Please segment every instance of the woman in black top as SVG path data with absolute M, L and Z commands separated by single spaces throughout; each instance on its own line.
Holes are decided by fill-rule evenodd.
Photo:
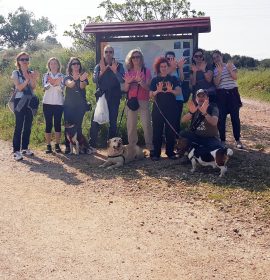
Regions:
M 158 160 L 160 159 L 162 143 L 162 137 L 164 128 L 165 126 L 166 146 L 166 153 L 169 159 L 176 159 L 176 156 L 174 152 L 174 147 L 177 128 L 177 104 L 175 96 L 181 94 L 181 89 L 178 81 L 176 77 L 169 75 L 169 63 L 165 57 L 160 57 L 155 61 L 154 68 L 157 76 L 152 79 L 150 87 L 150 97 L 154 99 L 153 109 L 152 113 L 153 135 L 153 140 L 154 150 L 152 156 L 151 155 L 152 160 Z
M 196 49 L 193 54 L 192 61 L 190 77 L 190 87 L 192 88 L 193 98 L 195 102 L 196 96 L 196 92 L 200 89 L 208 90 L 207 91 L 210 103 L 211 102 L 216 102 L 216 95 L 215 86 L 213 82 L 213 68 L 209 65 L 207 64 L 205 60 L 204 51 L 201 49 Z
M 81 63 L 77 57 L 72 57 L 69 61 L 67 68 L 67 75 L 64 80 L 64 84 L 66 87 L 65 91 L 64 112 L 64 117 L 65 123 L 76 126 L 77 136 L 79 139 L 82 134 L 82 124 L 85 113 L 88 109 L 87 106 L 86 95 L 86 91 L 85 89 L 88 84 L 88 74 L 82 70 Z M 65 152 L 66 154 L 70 153 L 70 149 L 69 142 L 66 137 L 66 148 Z

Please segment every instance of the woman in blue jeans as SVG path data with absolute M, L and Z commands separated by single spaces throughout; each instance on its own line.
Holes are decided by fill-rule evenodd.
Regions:
M 33 90 L 35 89 L 39 75 L 38 72 L 29 70 L 29 62 L 30 58 L 28 53 L 22 52 L 17 55 L 15 64 L 18 70 L 14 70 L 11 77 L 14 84 L 15 90 L 14 110 L 15 116 L 15 128 L 13 138 L 13 155 L 15 160 L 22 160 L 23 158 L 22 154 L 29 156 L 33 155 L 33 153 L 28 147 L 30 141 L 30 137 L 33 118 L 33 113 L 30 102 L 33 95 Z

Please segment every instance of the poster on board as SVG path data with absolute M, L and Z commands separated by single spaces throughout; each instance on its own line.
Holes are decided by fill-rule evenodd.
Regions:
M 189 79 L 190 68 L 193 49 L 193 39 L 168 39 L 164 40 L 131 41 L 103 42 L 101 44 L 101 53 L 103 53 L 103 49 L 107 44 L 111 45 L 114 49 L 114 56 L 116 60 L 120 62 L 125 66 L 125 60 L 126 56 L 130 50 L 139 48 L 143 52 L 146 67 L 150 69 L 153 75 L 153 64 L 156 58 L 160 56 L 164 56 L 167 51 L 174 51 L 177 59 L 184 57 L 186 61 L 184 68 L 185 81 Z

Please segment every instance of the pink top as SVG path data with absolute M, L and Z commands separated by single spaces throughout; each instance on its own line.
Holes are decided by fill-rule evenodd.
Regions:
M 149 90 L 147 90 L 140 86 L 137 82 L 134 82 L 130 84 L 130 87 L 128 93 L 128 98 L 135 97 L 137 96 L 138 100 L 149 100 Z M 149 80 L 151 80 L 151 74 L 150 70 L 146 68 L 145 74 L 144 75 L 144 70 L 142 70 L 143 78 L 144 81 Z M 132 70 L 131 70 L 127 73 L 134 76 L 136 76 L 136 71 Z M 139 89 L 138 87 L 139 85 Z

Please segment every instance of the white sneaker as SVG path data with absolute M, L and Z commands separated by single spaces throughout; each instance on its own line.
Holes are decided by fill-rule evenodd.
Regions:
M 87 150 L 87 154 L 91 155 L 89 154 L 95 154 L 97 151 L 97 149 L 93 147 L 90 146 Z
M 239 141 L 236 141 L 236 148 L 241 149 L 243 149 L 243 143 L 242 145 L 241 141 L 237 140 Z
M 28 156 L 32 156 L 34 153 L 29 149 L 24 149 L 26 150 L 22 150 L 22 154 L 24 154 Z
M 18 151 L 17 151 L 13 153 L 14 159 L 17 161 L 24 159 L 23 158 L 22 154 Z

